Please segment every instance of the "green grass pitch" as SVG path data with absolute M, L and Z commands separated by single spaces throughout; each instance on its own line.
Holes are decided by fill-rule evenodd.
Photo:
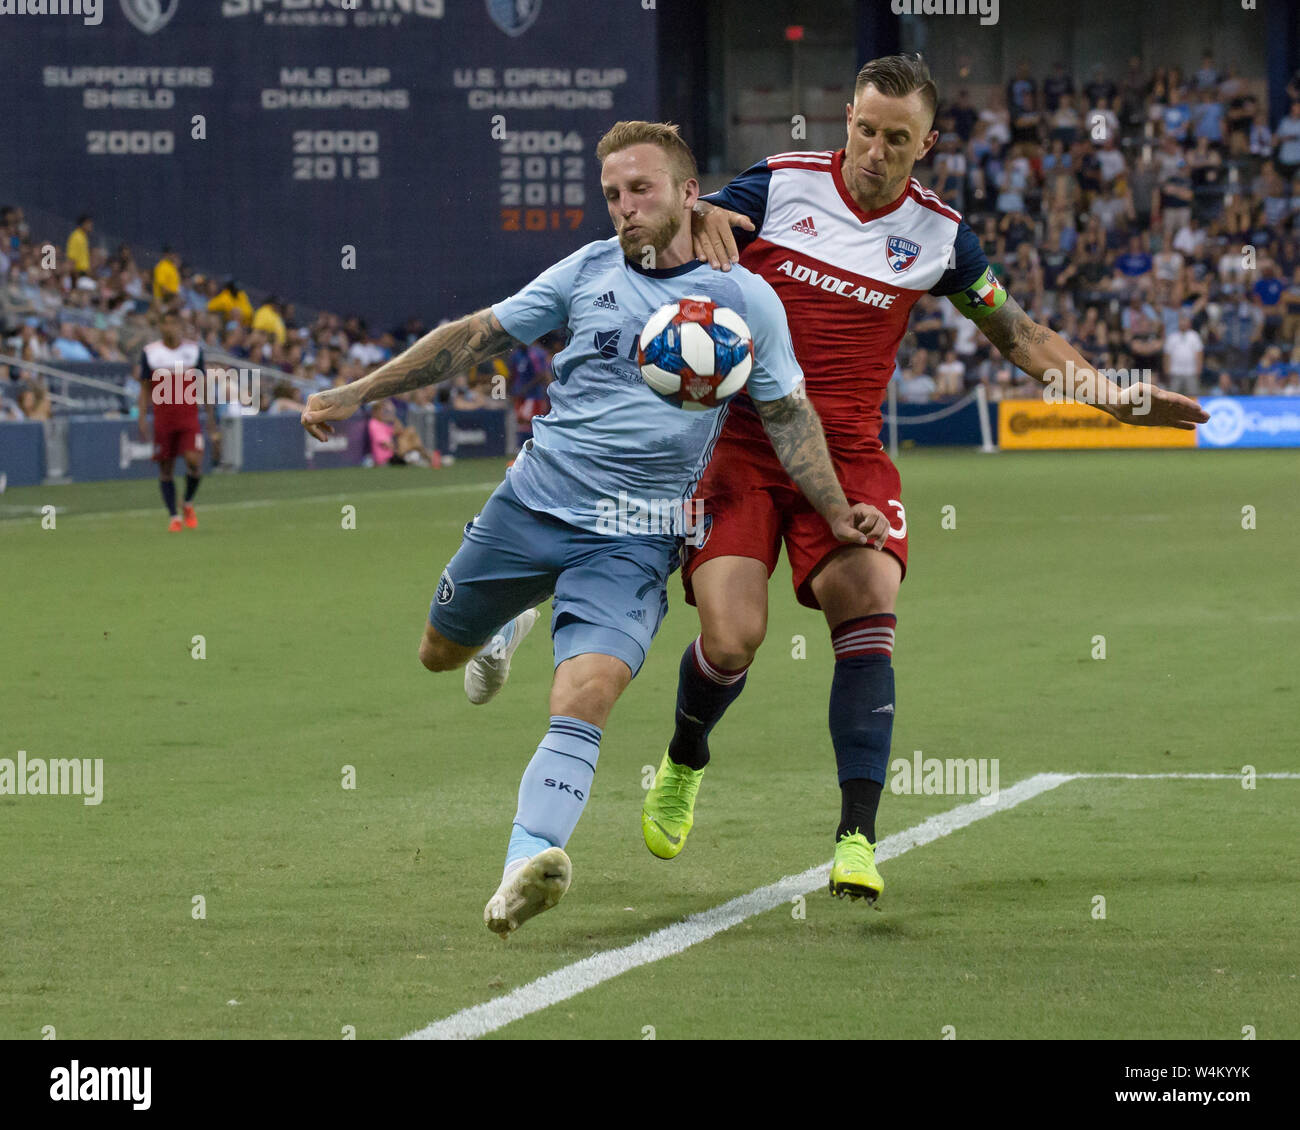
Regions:
M 199 496 L 200 529 L 169 536 L 155 484 L 145 481 L 12 490 L 0 497 L 0 758 L 103 758 L 105 791 L 98 807 L 69 796 L 0 796 L 0 1038 L 193 1038 L 394 1038 L 829 858 L 839 804 L 825 714 L 832 655 L 823 622 L 794 602 L 784 563 L 772 582 L 769 634 L 744 695 L 718 729 L 688 851 L 671 864 L 652 859 L 639 838 L 643 767 L 657 764 L 669 732 L 678 658 L 698 626 L 673 577 L 670 613 L 651 656 L 607 726 L 593 798 L 569 848 L 576 874 L 565 902 L 503 943 L 481 925 L 482 906 L 498 881 L 519 776 L 545 726 L 550 642 L 540 629 L 519 650 L 507 690 L 486 708 L 466 704 L 459 675 L 430 676 L 415 649 L 439 572 L 503 468 L 492 460 L 427 473 L 413 468 L 208 477 Z M 887 863 L 881 912 L 825 895 L 757 915 L 713 938 L 498 1029 L 494 1038 L 868 1037 L 938 1039 L 1102 1037 L 1299 1038 L 1297 780 L 1076 779 Z M 1294 452 L 1161 452 L 1005 455 L 905 451 L 900 459 L 912 554 L 898 609 L 896 757 L 998 757 L 1002 788 L 1039 772 L 1275 773 L 1300 771 L 1296 700 L 1300 684 L 1300 496 Z M 885 794 L 878 831 L 897 832 L 971 798 Z M 39 507 L 57 506 L 55 529 L 42 529 Z M 342 507 L 355 506 L 356 529 L 343 529 Z

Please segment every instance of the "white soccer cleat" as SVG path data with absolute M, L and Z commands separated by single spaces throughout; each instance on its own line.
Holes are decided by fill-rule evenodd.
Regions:
M 512 656 L 540 616 L 540 612 L 534 607 L 522 613 L 514 620 L 515 628 L 511 641 L 495 655 L 491 652 L 472 658 L 465 668 L 464 683 L 465 692 L 470 703 L 477 705 L 484 704 L 493 698 L 504 685 L 508 676 Z
M 535 855 L 509 873 L 484 908 L 484 921 L 488 928 L 504 938 L 527 920 L 556 905 L 566 892 L 571 882 L 572 867 L 568 856 L 561 848 L 551 847 Z

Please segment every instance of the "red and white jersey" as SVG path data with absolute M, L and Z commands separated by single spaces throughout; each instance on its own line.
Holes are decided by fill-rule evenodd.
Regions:
M 173 350 L 160 339 L 145 344 L 141 354 L 138 379 L 148 390 L 157 428 L 198 428 L 200 424 L 198 404 L 202 402 L 205 394 L 203 377 L 204 361 L 201 345 L 196 342 L 183 342 Z
M 797 359 L 804 373 L 807 390 L 831 440 L 878 447 L 882 403 L 912 306 L 925 293 L 956 296 L 976 284 L 989 266 L 977 238 L 958 213 L 912 178 L 897 201 L 867 213 L 850 196 L 840 172 L 844 149 L 832 152 L 794 152 L 768 157 L 704 200 L 749 216 L 757 230 L 743 248 L 740 263 L 769 281 L 784 305 Z M 732 413 L 754 416 L 752 405 L 738 397 Z

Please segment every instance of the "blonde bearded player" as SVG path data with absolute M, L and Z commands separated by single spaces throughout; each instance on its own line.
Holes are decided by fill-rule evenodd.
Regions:
M 671 859 L 682 850 L 693 822 L 693 806 L 709 756 L 708 734 L 739 694 L 766 629 L 768 582 L 784 542 L 799 603 L 823 611 L 836 653 L 829 710 L 842 802 L 830 882 L 831 893 L 875 900 L 884 887 L 875 863 L 875 818 L 889 757 L 894 709 L 893 647 L 896 597 L 907 563 L 907 530 L 898 473 L 880 443 L 881 405 L 913 303 L 924 293 L 947 296 L 1010 361 L 1041 382 L 1072 373 L 1063 391 L 1128 424 L 1190 429 L 1209 417 L 1193 400 L 1146 384 L 1123 389 L 1093 373 L 1084 357 L 1055 332 L 1032 321 L 998 283 L 977 238 L 958 213 L 911 178 L 912 167 L 934 146 L 937 88 L 920 56 L 892 56 L 871 61 L 857 74 L 853 102 L 846 107 L 847 141 L 840 151 L 787 153 L 761 161 L 697 206 L 693 224 L 696 255 L 724 271 L 736 260 L 771 283 L 786 308 L 794 345 L 848 500 L 881 510 L 891 522 L 884 546 L 855 547 L 839 544 L 778 464 L 751 403 L 737 396 L 698 491 L 710 524 L 704 545 L 691 549 L 682 573 L 689 601 L 697 605 L 702 631 L 681 658 L 674 733 L 642 811 L 643 838 L 654 855 Z M 739 255 L 732 228 L 754 233 Z

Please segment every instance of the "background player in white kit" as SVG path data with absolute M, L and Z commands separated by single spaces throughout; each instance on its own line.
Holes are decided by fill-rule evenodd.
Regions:
M 183 341 L 183 320 L 174 308 L 162 313 L 160 339 L 144 345 L 139 364 L 138 428 L 142 439 L 147 439 L 150 408 L 153 413 L 153 459 L 158 463 L 160 492 L 169 514 L 169 532 L 179 532 L 184 528 L 196 528 L 198 523 L 193 501 L 201 481 L 204 445 L 198 403 L 207 402 L 208 430 L 215 456 L 219 459 L 221 439 L 213 405 L 207 396 L 202 345 L 197 341 Z M 183 457 L 186 467 L 186 488 L 183 500 L 183 515 L 178 515 L 173 470 L 176 456 Z

